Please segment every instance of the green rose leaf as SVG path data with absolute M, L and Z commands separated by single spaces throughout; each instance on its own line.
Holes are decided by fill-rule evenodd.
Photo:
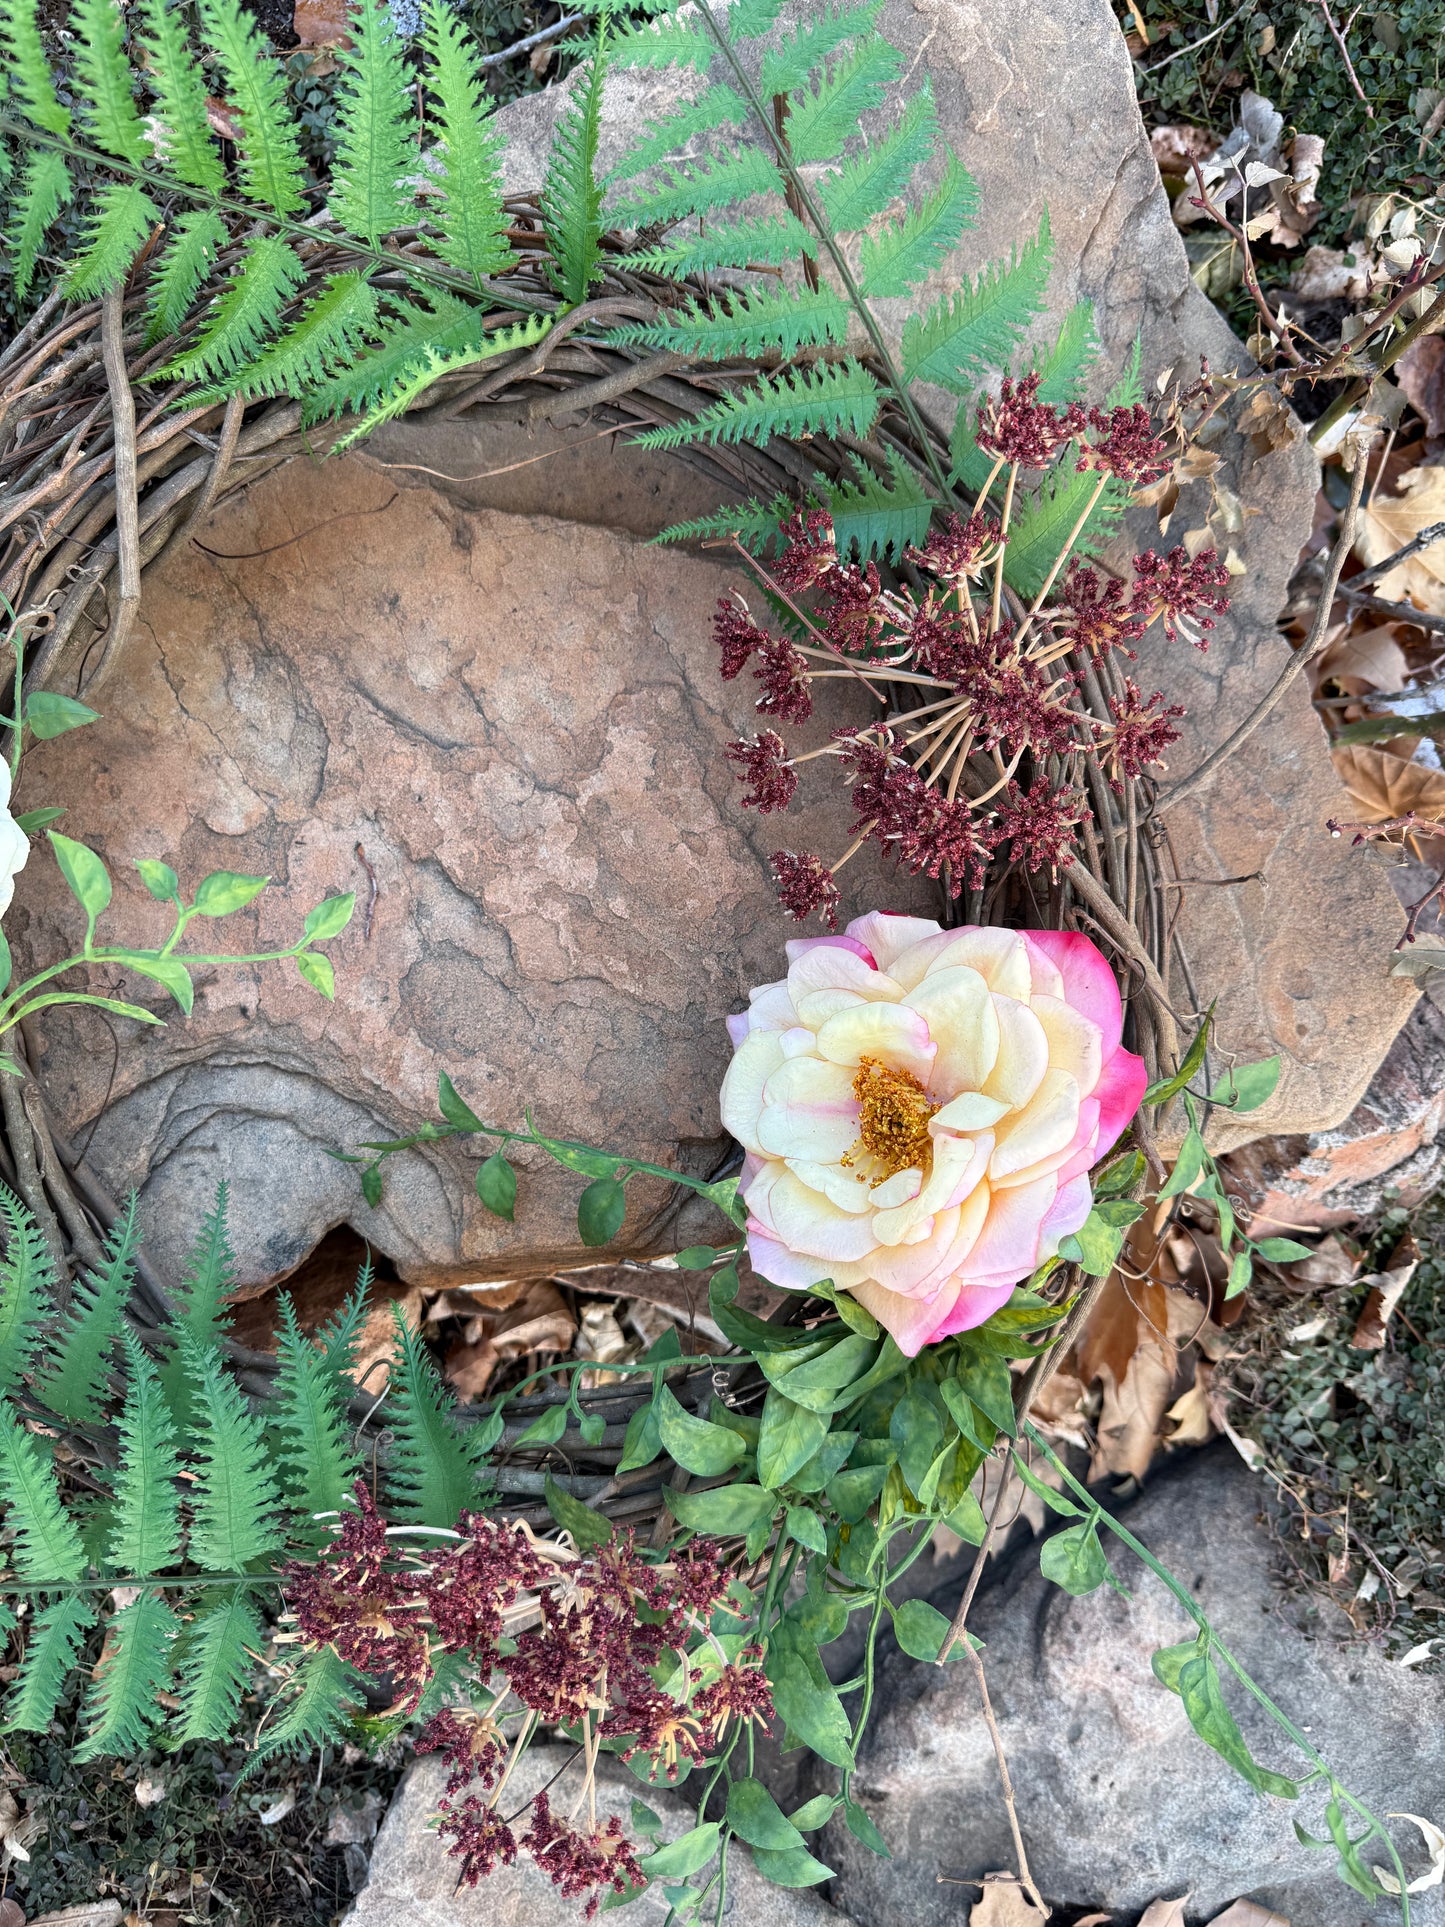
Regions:
M 698 1493 L 682 1492 L 670 1487 L 663 1487 L 663 1496 L 670 1512 L 685 1529 L 721 1536 L 742 1536 L 758 1524 L 770 1522 L 777 1503 L 775 1495 L 755 1484 L 737 1483 Z
M 757 1448 L 758 1477 L 761 1484 L 770 1488 L 778 1488 L 814 1456 L 828 1432 L 828 1419 L 795 1403 L 774 1386 L 770 1386 L 764 1404 Z
M 972 1402 L 1000 1432 L 1013 1436 L 1016 1427 L 1013 1399 L 1013 1377 L 1003 1360 L 994 1354 L 964 1352 L 957 1367 L 957 1380 Z
M 749 1778 L 733 1782 L 729 1790 L 726 1809 L 727 1821 L 735 1833 L 750 1845 L 781 1853 L 802 1848 L 804 1844 L 801 1834 L 785 1817 L 770 1793 L 758 1780 Z
M 477 1170 L 475 1184 L 477 1197 L 489 1212 L 508 1222 L 513 1222 L 517 1189 L 516 1173 L 503 1152 L 499 1150 L 486 1159 Z
M 1290 1799 L 1298 1797 L 1299 1787 L 1293 1780 L 1260 1766 L 1252 1757 L 1241 1733 L 1224 1700 L 1219 1675 L 1210 1654 L 1197 1652 L 1179 1668 L 1176 1688 L 1195 1733 L 1259 1791 Z
M 294 960 L 299 973 L 308 984 L 329 1000 L 334 1000 L 335 983 L 334 968 L 330 959 L 323 954 L 303 952 L 296 955 Z
M 826 1554 L 828 1545 L 826 1529 L 817 1514 L 807 1507 L 795 1506 L 787 1508 L 786 1523 L 790 1534 L 800 1545 L 817 1554 Z
M 381 1202 L 383 1190 L 383 1182 L 379 1165 L 373 1163 L 366 1166 L 361 1173 L 361 1187 L 364 1199 L 369 1207 L 376 1208 Z
M 591 1508 L 561 1487 L 551 1473 L 547 1471 L 544 1481 L 544 1496 L 548 1509 L 559 1526 L 571 1534 L 579 1549 L 585 1551 L 609 1541 L 613 1535 L 613 1526 L 605 1516 Z
M 1279 1082 L 1282 1066 L 1282 1057 L 1275 1055 L 1264 1060 L 1236 1066 L 1227 1071 L 1219 1086 L 1209 1093 L 1211 1101 L 1228 1107 L 1237 1112 L 1249 1112 L 1260 1108 L 1273 1094 Z
M 891 1851 L 871 1818 L 864 1809 L 850 1800 L 845 1803 L 845 1821 L 850 1831 L 874 1854 L 883 1858 L 892 1858 Z
M 1184 1194 L 1198 1180 L 1207 1155 L 1205 1143 L 1198 1129 L 1191 1125 L 1182 1142 L 1174 1167 L 1158 1195 L 1162 1199 Z
M 204 878 L 197 889 L 193 907 L 196 913 L 208 917 L 220 917 L 235 913 L 253 901 L 269 883 L 269 877 L 257 877 L 217 870 Z
M 1206 1053 L 1213 1012 L 1212 1004 L 1175 1075 L 1147 1087 L 1141 1102 L 1145 1105 L 1154 1106 L 1163 1104 L 1183 1090 L 1202 1066 Z
M 719 1255 L 713 1247 L 705 1245 L 687 1247 L 675 1255 L 678 1268 L 689 1271 L 700 1271 L 710 1269 Z
M 1313 1255 L 1310 1248 L 1294 1240 L 1283 1237 L 1268 1237 L 1255 1242 L 1254 1249 L 1259 1256 L 1273 1263 L 1293 1263 Z
M 856 1526 L 862 1521 L 881 1493 L 889 1468 L 885 1465 L 855 1467 L 837 1474 L 825 1485 L 826 1497 L 844 1523 Z
M 714 1275 L 709 1287 L 709 1308 L 711 1316 L 731 1345 L 754 1354 L 797 1350 L 810 1344 L 809 1335 L 795 1328 L 771 1324 L 752 1313 L 736 1307 L 734 1301 L 740 1286 L 739 1274 L 733 1264 Z
M 982 1544 L 987 1532 L 987 1522 L 978 1499 L 971 1490 L 966 1490 L 954 1509 L 946 1515 L 944 1525 L 966 1543 L 977 1546 Z
M 438 1108 L 445 1121 L 461 1132 L 474 1133 L 484 1129 L 482 1122 L 460 1097 L 449 1075 L 443 1071 L 438 1076 Z
M 1048 1508 L 1062 1516 L 1083 1517 L 1081 1509 L 1074 1501 L 1046 1483 L 1033 1472 L 1016 1451 L 1013 1457 L 1014 1469 L 1025 1486 L 1043 1501 Z
M 595 1447 L 601 1444 L 606 1432 L 606 1419 L 601 1413 L 584 1413 L 578 1424 L 578 1430 L 584 1442 L 590 1446 Z
M 733 1431 L 697 1417 L 687 1411 L 664 1385 L 659 1390 L 654 1401 L 659 1435 L 664 1448 L 677 1464 L 697 1476 L 712 1477 L 727 1471 L 746 1455 L 746 1443 Z
M 908 1599 L 892 1610 L 894 1632 L 899 1646 L 913 1658 L 925 1661 L 936 1661 L 950 1629 L 950 1622 L 942 1613 L 921 1598 Z M 950 1660 L 963 1656 L 961 1643 L 955 1642 L 949 1655 Z
M 853 1765 L 851 1726 L 843 1705 L 816 1656 L 816 1648 L 807 1656 L 793 1644 L 783 1647 L 770 1644 L 765 1665 L 776 1710 L 796 1738 L 829 1763 L 848 1769 Z
M 811 1799 L 789 1816 L 792 1825 L 801 1832 L 817 1830 L 826 1824 L 841 1803 L 837 1795 L 821 1794 Z
M 661 1454 L 662 1447 L 653 1400 L 630 1415 L 626 1429 L 622 1455 L 617 1468 L 619 1473 L 635 1470 L 651 1463 Z
M 92 923 L 104 912 L 111 900 L 111 882 L 103 861 L 86 846 L 65 836 L 61 832 L 50 830 L 48 836 L 62 875 L 71 892 Z
M 39 691 L 25 699 L 24 722 L 38 740 L 47 740 L 99 720 L 99 714 L 77 699 L 50 691 Z
M 857 1333 L 850 1333 L 828 1346 L 815 1357 L 773 1378 L 773 1382 L 790 1400 L 815 1412 L 828 1413 L 851 1401 L 855 1384 L 874 1362 L 877 1351 L 876 1343 Z
M 1233 1255 L 1230 1266 L 1225 1296 L 1226 1300 L 1232 1299 L 1246 1290 L 1252 1278 L 1253 1258 L 1250 1249 L 1246 1246 Z
M 1043 1576 L 1073 1596 L 1085 1595 L 1110 1579 L 1112 1573 L 1098 1540 L 1097 1522 L 1092 1518 L 1062 1529 L 1047 1539 L 1040 1550 L 1040 1568 Z
M 107 959 L 163 985 L 172 995 L 184 1013 L 190 1014 L 193 1004 L 193 986 L 189 972 L 182 961 L 176 958 L 124 951 L 106 951 Z
M 17 826 L 25 835 L 31 835 L 66 814 L 64 807 L 44 806 L 17 814 L 14 819 Z
M 584 1244 L 590 1247 L 600 1247 L 612 1241 L 622 1228 L 626 1212 L 625 1192 L 622 1183 L 610 1177 L 596 1179 L 586 1187 L 579 1200 L 577 1214 L 578 1230 Z
M 1118 1158 L 1097 1174 L 1093 1180 L 1093 1192 L 1096 1200 L 1123 1196 L 1131 1192 L 1144 1176 L 1147 1162 L 1140 1151 L 1132 1151 Z
M 706 1822 L 642 1859 L 639 1864 L 649 1880 L 667 1878 L 685 1879 L 705 1866 L 716 1853 L 720 1838 L 720 1826 L 714 1822 Z
M 793 1849 L 777 1852 L 756 1847 L 750 1848 L 752 1859 L 759 1872 L 772 1884 L 790 1888 L 807 1887 L 833 1877 L 834 1870 L 815 1858 L 804 1845 Z
M 548 1407 L 520 1436 L 517 1441 L 518 1445 L 533 1444 L 552 1445 L 557 1443 L 565 1433 L 567 1422 L 567 1409 L 565 1404 L 555 1404 Z
M 180 901 L 180 889 L 178 875 L 168 864 L 156 859 L 137 859 L 135 865 L 148 892 L 158 901 Z
M 305 936 L 313 942 L 326 941 L 338 935 L 347 927 L 355 907 L 355 893 L 329 896 L 307 914 L 304 925 Z
M 1059 1255 L 1067 1261 L 1077 1263 L 1089 1276 L 1106 1279 L 1114 1268 L 1124 1241 L 1124 1228 L 1109 1225 L 1095 1208 L 1079 1231 L 1061 1238 L 1058 1248 Z

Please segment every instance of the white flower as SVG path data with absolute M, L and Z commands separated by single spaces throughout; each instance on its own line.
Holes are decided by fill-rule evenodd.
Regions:
M 30 849 L 28 837 L 15 821 L 9 810 L 12 777 L 9 764 L 0 758 L 0 919 L 6 913 L 13 899 L 15 875 L 26 866 Z

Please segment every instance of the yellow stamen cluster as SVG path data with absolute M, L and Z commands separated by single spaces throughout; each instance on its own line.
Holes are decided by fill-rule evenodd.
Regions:
M 864 1057 L 853 1081 L 853 1094 L 860 1107 L 859 1139 L 841 1161 L 846 1167 L 856 1163 L 859 1152 L 866 1153 L 883 1168 L 872 1181 L 875 1185 L 905 1169 L 918 1168 L 926 1174 L 931 1165 L 932 1141 L 927 1125 L 940 1106 L 933 1104 L 918 1079 L 907 1071 L 888 1067 L 876 1058 Z M 863 1172 L 858 1173 L 859 1182 L 868 1182 Z

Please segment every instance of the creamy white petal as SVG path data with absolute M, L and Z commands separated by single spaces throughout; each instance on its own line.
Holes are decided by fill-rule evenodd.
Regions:
M 968 966 L 956 966 L 940 972 L 931 971 L 904 1001 L 904 1008 L 916 1009 L 924 1017 L 937 1051 L 929 1084 L 934 1101 L 946 1101 L 965 1091 L 981 1091 L 994 1067 L 1000 1047 L 1000 1027 L 989 988 L 980 973 Z
M 1047 1070 L 1034 1096 L 1024 1108 L 999 1125 L 989 1173 L 996 1183 L 1011 1173 L 1020 1172 L 1071 1145 L 1079 1126 L 1079 1112 L 1082 1099 L 1078 1084 L 1067 1072 Z
M 873 1208 L 868 1183 L 860 1181 L 853 1169 L 835 1164 L 827 1164 L 789 1156 L 785 1161 L 788 1170 L 809 1188 L 818 1192 L 840 1209 L 852 1215 L 865 1214 Z
M 1033 988 L 1028 947 L 1019 933 L 992 927 L 977 927 L 949 934 L 949 940 L 939 946 L 927 962 L 926 975 L 931 977 L 942 971 L 958 966 L 967 966 L 979 972 L 991 990 L 1026 1001 Z
M 816 1041 L 814 1032 L 804 1024 L 779 1033 L 783 1052 L 785 1059 L 807 1056 L 816 1061 Z
M 868 1195 L 872 1208 L 881 1211 L 905 1204 L 919 1196 L 923 1188 L 923 1174 L 920 1168 L 911 1166 L 896 1173 L 870 1189 Z
M 870 912 L 846 925 L 846 934 L 864 945 L 871 953 L 880 969 L 891 973 L 895 959 L 909 948 L 929 936 L 938 934 L 940 927 L 935 920 L 883 912 Z
M 1000 1028 L 999 1052 L 994 1067 L 983 1087 L 984 1095 L 1004 1101 L 1011 1109 L 1025 1106 L 1037 1090 L 1048 1068 L 1048 1041 L 1041 1024 L 1026 1005 L 1011 998 L 994 995 L 994 1005 Z
M 869 1001 L 898 999 L 902 993 L 901 987 L 889 976 L 874 969 L 852 949 L 829 945 L 817 945 L 790 963 L 787 982 L 794 999 L 813 991 L 839 989 L 849 990 Z
M 856 1118 L 857 1105 L 853 1095 L 853 1071 L 815 1056 L 784 1057 L 780 1044 L 778 1062 L 767 1079 L 763 1099 L 766 1105 L 802 1106 L 845 1113 Z
M 736 1050 L 723 1081 L 719 1100 L 722 1125 L 745 1149 L 757 1154 L 763 1153 L 756 1134 L 763 1103 L 764 1086 L 783 1063 L 782 1045 L 777 1031 L 759 1030 L 750 1033 Z
M 782 1030 L 796 1026 L 798 1019 L 786 981 L 760 987 L 751 993 L 748 1016 L 750 1029 Z
M 764 1107 L 756 1127 L 757 1141 L 769 1155 L 780 1157 L 797 1157 L 827 1163 L 838 1162 L 858 1137 L 857 1118 L 799 1105 Z
M 795 1001 L 798 1019 L 804 1024 L 815 1030 L 833 1014 L 866 1001 L 857 992 L 839 988 L 829 988 L 799 994 Z
M 1074 1077 L 1084 1094 L 1092 1092 L 1098 1084 L 1102 1068 L 1102 1033 L 1097 1026 L 1061 998 L 1036 994 L 1030 1007 L 1042 1026 L 1049 1043 L 1050 1069 L 1064 1070 Z
M 747 1206 L 761 1224 L 791 1250 L 813 1257 L 855 1262 L 864 1259 L 875 1245 L 870 1217 L 848 1215 L 805 1184 L 781 1164 L 767 1165 L 747 1192 Z
M 819 1054 L 837 1064 L 857 1066 L 865 1056 L 877 1059 L 892 1068 L 907 1070 L 926 1085 L 936 1053 L 924 1017 L 898 1003 L 868 1003 L 830 1017 L 817 1032 Z
M 984 1095 L 981 1091 L 965 1091 L 941 1108 L 929 1123 L 936 1135 L 938 1131 L 970 1132 L 988 1129 L 1007 1113 L 1010 1107 L 1003 1099 Z

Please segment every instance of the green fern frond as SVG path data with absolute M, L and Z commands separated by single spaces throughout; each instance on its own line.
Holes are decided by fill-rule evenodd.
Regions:
M 491 123 L 486 83 L 473 37 L 462 27 L 449 0 L 430 0 L 425 13 L 425 43 L 431 59 L 430 86 L 436 97 L 441 140 L 435 179 L 441 202 L 434 220 L 439 232 L 438 252 L 449 265 L 478 279 L 501 272 L 511 262 L 500 170 L 501 139 Z
M 41 1323 L 50 1313 L 55 1291 L 54 1268 L 48 1245 L 24 1203 L 0 1184 L 0 1212 L 6 1227 L 6 1250 L 0 1265 L 0 1392 L 13 1390 L 27 1371 L 39 1345 Z
M 356 1346 L 373 1282 L 372 1266 L 369 1253 L 352 1292 L 332 1320 L 317 1331 L 315 1341 L 322 1354 L 324 1364 L 344 1401 L 352 1397 Z
M 871 37 L 844 51 L 817 85 L 791 97 L 785 132 L 793 159 L 800 164 L 830 160 L 841 153 L 847 140 L 857 134 L 861 117 L 883 105 L 887 86 L 896 79 L 903 62 L 901 52 L 882 37 Z
M 277 1435 L 277 1457 L 286 1498 L 307 1523 L 315 1513 L 340 1511 L 361 1469 L 346 1418 L 337 1375 L 330 1367 L 326 1353 L 301 1333 L 289 1293 L 279 1299 L 278 1369 L 273 1398 L 274 1423 Z
M 850 477 L 826 486 L 823 491 L 833 522 L 838 555 L 846 558 L 856 550 L 861 561 L 882 556 L 901 556 L 906 548 L 924 543 L 936 502 L 927 492 L 916 470 L 891 449 L 888 453 L 888 479 L 868 471 L 861 480 Z
M 266 1761 L 284 1753 L 305 1753 L 342 1738 L 350 1722 L 352 1707 L 362 1698 L 358 1674 L 329 1647 L 304 1657 L 292 1678 L 288 1705 L 240 1776 L 245 1779 Z
M 719 84 L 708 88 L 695 100 L 649 126 L 647 132 L 623 157 L 606 178 L 611 182 L 632 180 L 678 151 L 688 143 L 727 127 L 745 125 L 751 112 L 748 103 L 731 87 Z
M 1142 344 L 1142 333 L 1136 333 L 1129 361 L 1119 379 L 1107 394 L 1104 405 L 1108 408 L 1139 406 L 1143 400 L 1143 390 L 1141 376 Z
M 200 391 L 192 399 L 198 403 L 233 393 L 248 396 L 290 396 L 310 390 L 341 367 L 349 366 L 376 328 L 377 295 L 363 273 L 354 271 L 332 277 L 323 291 L 313 299 L 293 326 L 251 363 L 212 388 Z
M 661 350 L 669 350 L 712 362 L 761 356 L 774 349 L 791 358 L 800 347 L 843 342 L 847 333 L 851 309 L 830 287 L 812 289 L 759 288 L 727 293 L 707 305 L 695 301 L 670 313 L 664 321 L 621 329 L 615 338 Z
M 176 1649 L 175 1668 L 180 1685 L 181 1710 L 172 1734 L 176 1745 L 195 1740 L 221 1741 L 233 1734 L 243 1692 L 254 1669 L 253 1653 L 260 1648 L 265 1636 L 256 1608 L 244 1587 L 238 1587 L 215 1598 L 184 1632 Z
M 36 0 L 0 0 L 0 40 L 8 51 L 8 80 L 25 114 L 33 124 L 55 135 L 65 135 L 70 129 L 70 112 L 59 98 L 39 30 Z
M 191 53 L 180 7 L 171 7 L 166 0 L 141 0 L 142 42 L 146 59 L 146 80 L 156 99 L 156 142 L 163 164 L 181 181 L 214 195 L 224 190 L 225 176 L 218 149 L 209 129 L 206 106 L 207 88 L 204 75 Z
M 785 0 L 736 0 L 726 15 L 726 30 L 734 41 L 758 37 L 772 29 Z
M 121 1331 L 134 1276 L 134 1253 L 139 1240 L 136 1224 L 136 1198 L 133 1192 L 105 1240 L 103 1269 L 86 1273 L 76 1286 L 70 1306 L 60 1323 L 50 1362 L 36 1381 L 37 1396 L 50 1410 L 76 1423 L 95 1423 L 105 1415 L 105 1377 L 112 1352 Z
M 708 227 L 695 234 L 621 257 L 616 265 L 627 271 L 653 273 L 677 280 L 726 268 L 741 269 L 756 265 L 779 266 L 799 259 L 817 244 L 807 228 L 788 210 L 777 214 Z
M 21 1578 L 31 1583 L 74 1582 L 82 1578 L 88 1561 L 76 1522 L 62 1501 L 50 1449 L 22 1423 L 6 1400 L 0 1399 L 0 1499 L 14 1536 L 10 1559 Z
M 671 525 L 652 539 L 658 543 L 713 540 L 734 534 L 750 553 L 761 556 L 771 544 L 775 550 L 781 546 L 780 524 L 794 513 L 797 505 L 790 496 L 780 491 L 767 503 L 754 496 L 738 505 L 721 509 L 705 516 Z
M 157 1370 L 132 1333 L 123 1334 L 131 1384 L 119 1423 L 119 1462 L 113 1486 L 113 1522 L 106 1551 L 108 1564 L 116 1572 L 139 1578 L 150 1577 L 174 1562 L 182 1541 L 177 1484 L 180 1468 L 175 1448 L 175 1434 Z
M 237 1385 L 222 1366 L 218 1352 L 201 1350 L 185 1335 L 181 1342 L 195 1389 L 196 1420 L 194 1438 L 196 1482 L 192 1490 L 193 1514 L 189 1550 L 191 1559 L 207 1572 L 239 1572 L 279 1549 L 282 1539 L 279 1523 L 280 1498 L 268 1460 L 262 1423 L 249 1409 Z
M 44 1733 L 49 1727 L 78 1659 L 83 1640 L 97 1616 L 94 1602 L 82 1595 L 65 1595 L 36 1612 L 30 1624 L 19 1674 L 8 1698 L 0 1730 Z
M 151 149 L 133 98 L 131 68 L 125 53 L 123 15 L 115 0 L 77 0 L 70 24 L 75 35 L 73 72 L 76 98 L 82 120 L 95 145 L 135 167 L 144 167 L 151 159 Z
M 707 158 L 698 163 L 667 169 L 663 179 L 633 200 L 611 208 L 610 220 L 621 229 L 636 230 L 663 226 L 680 219 L 711 214 L 763 194 L 777 194 L 780 190 L 779 177 L 772 158 L 759 148 L 750 147 L 722 158 Z
M 172 235 L 152 276 L 146 335 L 147 346 L 178 332 L 184 326 L 197 292 L 215 265 L 217 254 L 226 239 L 226 229 L 220 217 L 209 209 L 198 208 L 181 215 L 174 224 Z
M 242 269 L 217 297 L 213 316 L 193 349 L 175 359 L 163 372 L 167 378 L 192 381 L 228 375 L 255 358 L 264 341 L 277 330 L 283 310 L 305 277 L 301 265 L 285 238 L 274 233 L 260 239 L 248 251 Z
M 900 296 L 925 280 L 965 231 L 976 222 L 979 198 L 976 182 L 949 150 L 943 180 L 919 204 L 875 235 L 865 235 L 861 245 L 861 285 L 868 296 Z
M 70 299 L 90 299 L 124 282 L 146 237 L 163 222 L 160 210 L 140 188 L 130 183 L 109 183 L 101 186 L 88 213 L 88 223 L 80 254 L 69 266 L 62 283 Z
M 447 355 L 429 346 L 420 360 L 409 366 L 384 397 L 335 444 L 334 452 L 343 452 L 383 423 L 405 413 L 442 375 L 475 366 L 486 360 L 533 346 L 549 332 L 554 318 L 537 313 L 506 329 L 484 334 L 479 346 L 466 347 Z
M 613 44 L 612 59 L 615 64 L 628 67 L 664 67 L 674 65 L 688 67 L 704 75 L 709 71 L 716 46 L 705 24 L 695 14 L 684 18 L 671 17 L 646 23 L 618 36 Z
M 801 25 L 784 37 L 780 45 L 764 54 L 759 89 L 763 98 L 800 93 L 816 75 L 815 70 L 832 54 L 857 37 L 876 31 L 882 0 L 867 0 L 867 4 L 807 13 Z
M 308 395 L 303 416 L 308 423 L 375 406 L 424 361 L 429 350 L 445 356 L 480 347 L 486 326 L 482 310 L 445 293 L 428 291 L 425 306 L 392 297 L 392 316 L 374 349 Z
M 242 137 L 237 150 L 237 165 L 247 192 L 277 214 L 290 215 L 304 204 L 304 166 L 286 98 L 286 78 L 261 37 L 253 16 L 236 0 L 198 0 L 203 37 L 218 59 L 228 101 L 240 123 Z
M 70 1757 L 78 1764 L 106 1754 L 130 1754 L 144 1747 L 159 1718 L 158 1695 L 170 1686 L 171 1650 L 179 1626 L 174 1614 L 158 1593 L 146 1592 L 116 1613 L 108 1625 L 100 1663 L 82 1709 L 87 1725 L 86 1738 Z
M 177 1341 L 184 1334 L 202 1352 L 215 1348 L 232 1321 L 228 1297 L 235 1284 L 235 1264 L 228 1237 L 227 1222 L 229 1187 L 224 1179 L 217 1184 L 215 1205 L 204 1221 L 188 1257 L 185 1272 L 175 1296 L 173 1316 L 166 1335 L 171 1345 L 158 1373 L 179 1435 L 184 1437 L 190 1430 L 192 1411 L 192 1384 L 186 1357 Z
M 937 136 L 937 118 L 930 81 L 925 80 L 889 133 L 846 158 L 837 172 L 823 177 L 817 188 L 818 198 L 831 227 L 840 234 L 862 230 L 905 193 L 915 171 L 932 154 Z
M 909 318 L 903 330 L 901 359 L 904 379 L 934 383 L 959 394 L 970 393 L 974 379 L 986 369 L 1004 367 L 1026 328 L 1040 311 L 1051 260 L 1051 238 L 1046 214 L 1037 235 L 1006 265 L 992 266 L 921 317 Z
M 460 1513 L 476 1499 L 477 1485 L 476 1467 L 451 1413 L 451 1403 L 427 1351 L 399 1313 L 394 1311 L 398 1345 L 387 1400 L 388 1421 L 395 1441 L 387 1482 L 390 1506 L 397 1519 L 440 1527 L 453 1527 Z
M 13 259 L 13 274 L 17 294 L 22 296 L 28 291 L 45 235 L 64 204 L 72 198 L 71 180 L 64 156 L 55 149 L 35 149 L 28 155 L 23 183 L 16 201 L 7 243 Z
M 342 227 L 374 244 L 412 217 L 413 197 L 406 178 L 418 165 L 408 122 L 410 87 L 402 42 L 388 7 L 379 0 L 362 0 L 347 14 L 353 49 L 339 56 L 344 76 L 337 103 L 336 141 L 329 206 Z
M 1094 324 L 1094 307 L 1092 301 L 1082 300 L 1069 311 L 1048 354 L 1038 366 L 1040 376 L 1039 401 L 1058 407 L 1081 399 L 1089 369 L 1097 355 L 1099 346 Z
M 632 439 L 636 446 L 673 449 L 699 440 L 714 445 L 746 441 L 761 444 L 774 436 L 846 433 L 860 437 L 869 433 L 880 405 L 877 381 L 861 364 L 851 361 L 821 365 L 812 369 L 792 369 L 759 379 L 755 385 L 728 395 L 693 418 L 650 430 Z
M 1042 587 L 1098 480 L 1090 471 L 1077 471 L 1066 450 L 1057 465 L 1047 473 L 1037 493 L 1023 497 L 1011 525 L 1004 563 L 1005 580 L 1026 600 L 1032 599 Z M 1094 555 L 1127 501 L 1127 489 L 1112 477 L 1071 552 L 1079 556 Z
M 549 277 L 558 294 L 571 306 L 582 303 L 599 272 L 602 192 L 596 173 L 604 76 L 608 59 L 605 18 L 583 82 L 558 121 L 540 204 L 549 244 Z

